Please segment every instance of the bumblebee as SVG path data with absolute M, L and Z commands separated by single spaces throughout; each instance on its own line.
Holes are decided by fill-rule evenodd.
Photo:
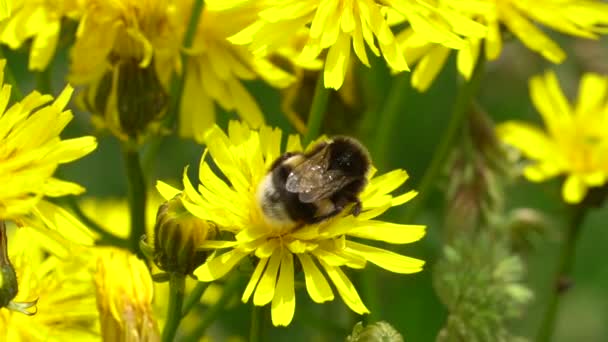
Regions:
M 269 224 L 281 226 L 317 223 L 335 216 L 342 212 L 346 207 L 352 204 L 351 213 L 356 216 L 361 212 L 361 202 L 358 196 L 367 184 L 367 177 L 371 164 L 369 154 L 366 148 L 355 139 L 348 137 L 336 137 L 331 140 L 319 143 L 306 153 L 286 153 L 273 162 L 268 173 L 260 184 L 257 193 L 257 199 L 264 217 Z

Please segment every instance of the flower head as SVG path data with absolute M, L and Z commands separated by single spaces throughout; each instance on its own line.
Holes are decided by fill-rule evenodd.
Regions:
M 313 301 L 320 303 L 335 299 L 327 278 L 329 278 L 344 301 L 354 311 L 360 314 L 369 312 L 341 267 L 363 269 L 368 261 L 395 273 L 413 273 L 421 270 L 425 262 L 351 240 L 350 238 L 368 239 L 400 244 L 416 241 L 424 235 L 424 226 L 395 224 L 373 219 L 391 207 L 405 203 L 417 194 L 413 191 L 395 196 L 389 194 L 405 182 L 408 174 L 402 170 L 396 170 L 380 176 L 369 178 L 367 186 L 360 196 L 363 211 L 357 216 L 344 212 L 321 223 L 278 227 L 266 222 L 256 198 L 256 190 L 271 165 L 281 154 L 281 130 L 263 126 L 258 130 L 252 130 L 246 125 L 234 121 L 229 124 L 228 135 L 215 125 L 206 136 L 208 149 L 201 161 L 199 172 L 200 185 L 197 192 L 184 173 L 183 204 L 192 214 L 216 224 L 219 230 L 234 235 L 234 240 L 208 241 L 200 246 L 217 252 L 193 273 L 202 281 L 212 281 L 223 277 L 247 256 L 254 256 L 257 264 L 241 299 L 246 302 L 253 296 L 253 304 L 261 306 L 271 303 L 273 325 L 288 325 L 292 320 L 295 309 L 294 277 L 297 269 L 303 270 L 307 290 Z M 173 198 L 179 191 L 160 181 L 157 188 L 165 198 Z M 299 137 L 294 135 L 288 138 L 286 151 L 303 151 Z M 224 177 L 214 173 L 205 157 L 208 152 Z
M 185 209 L 179 196 L 168 200 L 159 207 L 153 237 L 153 258 L 157 266 L 161 269 L 168 272 L 174 272 L 185 275 L 191 274 L 195 269 L 204 262 L 209 252 L 198 248 L 205 240 L 214 238 L 215 234 L 215 228 L 208 222 L 193 215 Z
M 34 229 L 27 227 L 9 230 L 9 256 L 14 266 L 19 284 L 19 291 L 14 301 L 31 302 L 38 299 L 36 314 L 32 316 L 27 316 L 19 312 L 11 311 L 5 308 L 0 308 L 0 341 L 35 341 L 98 340 L 97 314 L 93 284 L 90 271 L 84 264 L 79 255 L 73 254 L 65 258 L 49 253 L 49 248 L 42 248 L 52 243 L 44 236 L 36 233 Z
M 168 75 L 173 70 L 178 60 L 181 42 L 173 15 L 174 9 L 169 0 L 148 0 L 144 1 L 124 0 L 107 1 L 89 0 L 84 3 L 76 37 L 76 41 L 71 52 L 71 60 L 70 79 L 76 84 L 85 84 L 100 78 L 107 71 L 109 66 L 127 60 L 134 60 L 142 69 L 154 63 L 161 75 Z
M 512 121 L 503 123 L 497 127 L 497 134 L 502 141 L 518 149 L 531 162 L 523 170 L 524 176 L 531 181 L 540 182 L 562 174 L 567 176 L 562 189 L 562 194 L 565 201 L 571 203 L 578 203 L 584 198 L 589 188 L 604 185 L 608 179 L 608 133 L 606 129 L 608 122 L 608 77 L 590 73 L 584 75 L 580 83 L 578 98 L 575 104 L 569 103 L 560 88 L 556 75 L 552 72 L 548 72 L 543 75 L 533 77 L 530 81 L 530 94 L 533 102 L 543 119 L 546 131 L 524 122 Z
M 19 48 L 28 40 L 32 40 L 29 64 L 29 68 L 33 70 L 44 70 L 54 55 L 60 35 L 62 21 L 65 17 L 72 18 L 78 17 L 81 0 L 75 0 L 32 0 L 10 1 L 0 1 L 0 13 L 10 9 L 10 16 L 0 24 L 0 41 L 13 49 Z
M 414 30 L 430 41 L 457 49 L 464 45 L 459 35 L 483 36 L 485 27 L 446 8 L 440 9 L 432 1 L 356 0 L 334 0 L 328 1 L 312 0 L 304 1 L 290 0 L 246 1 L 236 0 L 234 1 L 221 1 L 224 8 L 246 6 L 259 13 L 259 18 L 244 30 L 229 39 L 236 44 L 250 44 L 255 53 L 266 54 L 277 49 L 290 39 L 293 33 L 306 26 L 310 26 L 308 41 L 299 58 L 306 61 L 313 60 L 326 50 L 324 77 L 325 87 L 338 89 L 342 85 L 349 61 L 352 47 L 359 60 L 368 67 L 367 47 L 377 56 L 382 56 L 390 67 L 397 71 L 409 70 L 406 61 L 400 51 L 391 26 L 408 21 Z
M 64 109 L 73 91 L 71 87 L 67 86 L 55 100 L 49 95 L 44 95 L 34 92 L 28 95 L 21 101 L 7 108 L 11 89 L 9 85 L 2 85 L 0 92 L 0 165 L 0 181 L 3 185 L 0 191 L 0 218 L 6 219 L 27 213 L 43 196 L 61 196 L 69 194 L 79 194 L 85 190 L 79 185 L 54 178 L 52 176 L 58 165 L 76 160 L 93 151 L 97 145 L 96 140 L 90 136 L 63 140 L 58 136 L 73 117 L 71 112 Z M 2 84 L 5 61 L 0 61 L 0 84 Z
M 154 317 L 152 306 L 153 292 L 153 283 L 146 264 L 135 256 L 123 250 L 113 248 L 100 251 L 97 260 L 97 270 L 95 276 L 95 280 L 97 295 L 97 305 L 100 315 L 101 331 L 103 339 L 107 341 L 159 341 L 160 338 Z
M 206 1 L 192 45 L 186 52 L 189 57 L 185 69 L 185 83 L 181 101 L 180 124 L 180 135 L 193 138 L 202 143 L 204 133 L 215 123 L 216 113 L 216 104 L 226 111 L 234 111 L 243 120 L 253 127 L 258 127 L 264 123 L 264 117 L 255 99 L 249 92 L 243 83 L 255 79 L 262 79 L 273 87 L 284 88 L 294 81 L 294 76 L 284 71 L 269 61 L 266 56 L 256 56 L 245 47 L 232 44 L 226 39 L 244 28 L 255 20 L 255 13 L 248 9 L 238 8 L 220 11 L 210 2 Z M 193 0 L 182 0 L 185 5 L 180 6 L 184 12 L 184 16 L 188 15 Z
M 487 26 L 488 30 L 483 37 L 467 37 L 464 47 L 458 51 L 457 66 L 460 73 L 468 80 L 479 57 L 494 60 L 500 56 L 503 44 L 503 30 L 508 30 L 528 48 L 554 63 L 561 63 L 566 57 L 565 52 L 545 33 L 535 23 L 572 36 L 591 39 L 596 39 L 600 33 L 608 33 L 608 4 L 595 0 L 580 1 L 574 0 L 484 0 L 463 1 L 458 0 L 442 0 L 440 6 L 458 12 Z M 418 63 L 412 75 L 412 85 L 422 91 L 427 89 L 444 65 L 451 51 L 449 48 L 432 42 L 422 34 L 411 29 L 406 29 L 397 36 L 407 60 Z

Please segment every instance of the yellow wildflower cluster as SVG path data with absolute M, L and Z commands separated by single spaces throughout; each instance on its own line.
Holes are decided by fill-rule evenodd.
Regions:
M 250 129 L 247 125 L 232 121 L 226 134 L 217 126 L 211 129 L 206 136 L 207 150 L 201 160 L 199 171 L 200 184 L 197 192 L 184 173 L 183 205 L 195 216 L 215 223 L 219 230 L 230 233 L 235 238 L 223 241 L 213 240 L 202 243 L 201 248 L 218 251 L 193 273 L 200 281 L 211 281 L 221 278 L 231 271 L 247 256 L 255 256 L 255 269 L 241 299 L 246 303 L 253 295 L 253 303 L 259 307 L 271 303 L 273 325 L 288 325 L 293 319 L 295 308 L 295 264 L 301 265 L 304 273 L 306 288 L 313 301 L 320 303 L 333 300 L 334 294 L 322 269 L 334 285 L 339 295 L 352 310 L 360 314 L 369 312 L 341 267 L 363 269 L 368 261 L 395 273 L 413 273 L 422 270 L 423 261 L 354 241 L 350 237 L 388 242 L 394 244 L 412 243 L 425 235 L 425 226 L 389 223 L 373 219 L 391 207 L 401 205 L 416 196 L 415 190 L 399 195 L 390 194 L 408 179 L 406 171 L 396 170 L 377 177 L 372 175 L 361 197 L 363 211 L 357 216 L 344 212 L 334 218 L 315 224 L 277 228 L 264 220 L 255 191 L 271 165 L 281 154 L 281 130 L 264 126 L 257 130 Z M 171 199 L 181 191 L 159 181 L 157 186 L 164 198 Z M 299 136 L 291 135 L 287 142 L 286 152 L 303 151 Z M 214 173 L 205 159 L 208 152 L 224 177 Z
M 530 95 L 545 124 L 546 132 L 528 123 L 517 121 L 509 121 L 497 126 L 497 132 L 501 140 L 519 150 L 531 163 L 525 166 L 523 170 L 524 176 L 531 181 L 540 182 L 562 174 L 567 175 L 562 192 L 564 200 L 569 203 L 580 203 L 585 196 L 589 188 L 602 186 L 608 181 L 608 133 L 605 128 L 608 123 L 608 77 L 590 73 L 585 74 L 582 78 L 578 93 L 578 99 L 574 105 L 567 100 L 560 87 L 555 73 L 549 72 L 533 77 L 530 81 Z
M 460 74 L 469 79 L 479 58 L 494 60 L 500 56 L 505 41 L 506 29 L 528 48 L 554 63 L 561 63 L 566 57 L 565 53 L 536 23 L 540 24 L 559 32 L 582 38 L 597 39 L 599 34 L 607 32 L 608 18 L 608 4 L 598 0 L 589 0 L 583 1 L 571 0 L 476 0 L 471 1 L 445 0 L 439 2 L 441 7 L 455 11 L 488 27 L 481 36 L 467 37 L 464 45 L 457 53 L 457 67 Z M 401 43 L 401 48 L 407 59 L 417 64 L 412 75 L 412 85 L 422 91 L 427 89 L 445 64 L 450 53 L 450 49 L 428 39 L 423 33 L 407 28 L 396 37 Z

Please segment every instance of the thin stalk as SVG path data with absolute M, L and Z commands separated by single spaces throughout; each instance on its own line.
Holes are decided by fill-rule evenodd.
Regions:
M 176 123 L 180 105 L 181 95 L 183 91 L 185 77 L 183 71 L 181 75 L 174 71 L 170 80 L 170 102 L 169 107 L 165 121 L 166 126 L 171 127 Z M 197 28 L 200 23 L 200 18 L 203 12 L 204 2 L 203 0 L 195 0 L 191 12 L 186 32 L 182 43 L 184 51 L 192 47 Z M 183 69 L 185 69 L 188 61 L 188 56 L 182 51 L 181 58 L 181 64 Z
M 6 59 L 6 64 L 4 68 L 4 74 L 6 82 L 11 85 L 11 100 L 21 100 L 23 97 L 23 93 L 20 88 L 18 84 L 15 76 L 8 60 L 5 56 L 4 50 L 7 47 L 0 47 L 0 59 Z
M 44 94 L 51 94 L 53 93 L 51 77 L 52 72 L 51 65 L 48 65 L 45 69 L 41 71 L 36 73 L 36 89 L 40 92 Z
M 207 329 L 217 318 L 224 309 L 228 303 L 233 297 L 239 288 L 241 282 L 239 276 L 232 276 L 223 287 L 223 291 L 219 299 L 210 307 L 206 310 L 198 325 L 191 334 L 184 341 L 199 341 L 204 335 Z
M 194 306 L 200 302 L 200 299 L 204 292 L 208 287 L 212 283 L 208 282 L 198 282 L 192 290 L 186 299 L 183 306 L 182 313 L 182 317 L 185 317 L 191 310 Z
M 327 109 L 327 105 L 330 93 L 330 89 L 325 88 L 324 83 L 324 78 L 322 73 L 320 73 L 317 80 L 313 99 L 308 118 L 306 132 L 303 139 L 304 146 L 308 145 L 310 142 L 318 137 L 320 133 L 324 115 Z
M 552 341 L 552 336 L 554 332 L 555 322 L 559 309 L 560 301 L 569 283 L 569 277 L 574 261 L 576 245 L 587 210 L 587 207 L 583 204 L 574 207 L 567 230 L 564 242 L 560 253 L 557 272 L 555 276 L 553 286 L 544 316 L 536 340 L 539 342 L 547 342 Z
M 266 317 L 268 314 L 268 309 L 269 305 L 263 306 L 256 306 L 252 303 L 251 319 L 250 334 L 249 342 L 262 342 L 267 341 L 265 334 Z
M 391 142 L 392 133 L 395 133 L 396 122 L 403 110 L 406 96 L 405 95 L 409 86 L 410 79 L 408 75 L 402 74 L 394 81 L 384 105 L 381 113 L 378 118 L 377 128 L 375 131 L 374 143 L 372 145 L 372 154 L 374 158 L 373 162 L 376 167 L 381 170 L 385 169 L 387 166 L 388 147 Z
M 169 304 L 167 312 L 167 320 L 162 333 L 162 342 L 171 342 L 173 341 L 182 318 L 182 307 L 184 299 L 185 285 L 185 276 L 177 273 L 171 273 L 169 283 L 170 289 Z
M 143 171 L 140 164 L 139 153 L 125 144 L 122 145 L 128 181 L 128 195 L 130 211 L 131 229 L 129 239 L 129 245 L 132 252 L 143 258 L 143 255 L 139 247 L 139 243 L 141 236 L 145 234 L 146 230 L 145 214 L 146 202 L 146 189 Z
M 76 201 L 74 197 L 67 198 L 67 203 L 74 213 L 79 219 L 83 223 L 89 228 L 93 231 L 100 235 L 100 239 L 95 243 L 102 245 L 111 245 L 125 248 L 129 248 L 129 241 L 111 233 L 106 230 L 100 225 L 82 211 L 82 210 Z
M 433 158 L 422 179 L 418 187 L 419 194 L 405 212 L 403 222 L 412 222 L 423 208 L 427 199 L 436 183 L 437 178 L 440 174 L 442 169 L 457 138 L 463 124 L 472 105 L 474 98 L 478 91 L 484 71 L 485 59 L 482 55 L 478 60 L 470 80 L 461 85 L 452 112 L 448 126 L 433 156 Z

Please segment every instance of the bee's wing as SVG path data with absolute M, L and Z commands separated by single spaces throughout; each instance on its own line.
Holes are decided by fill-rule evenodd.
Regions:
M 322 151 L 311 156 L 293 169 L 288 176 L 286 182 L 285 187 L 289 192 L 296 193 L 306 192 L 318 187 L 321 184 L 325 183 L 324 175 L 327 171 L 329 161 L 327 160 L 328 155 L 326 150 L 322 150 Z
M 327 170 L 328 166 L 327 151 L 311 156 L 311 157 L 299 165 L 288 175 L 285 186 L 288 191 L 294 193 L 298 193 L 299 200 L 305 203 L 311 203 L 315 201 L 329 197 L 343 186 L 348 180 L 342 172 L 334 170 Z
M 311 203 L 323 199 L 328 198 L 339 190 L 349 182 L 349 178 L 345 176 L 342 172 L 333 170 L 324 173 L 321 182 L 315 187 L 307 191 L 300 192 L 298 196 L 299 200 L 305 203 Z

